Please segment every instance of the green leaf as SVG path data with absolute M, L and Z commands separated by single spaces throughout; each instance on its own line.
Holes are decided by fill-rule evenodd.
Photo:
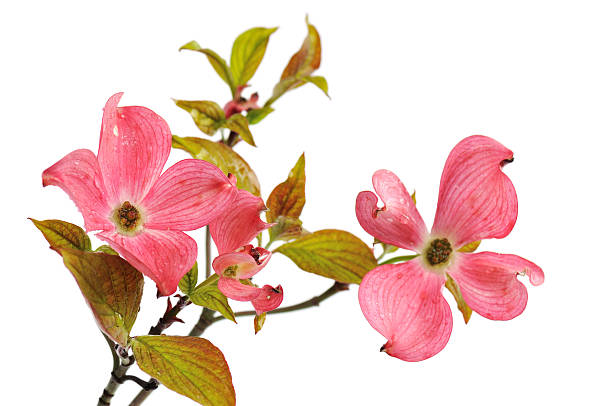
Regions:
M 269 114 L 274 111 L 274 109 L 266 106 L 258 109 L 252 109 L 247 112 L 247 116 L 246 116 L 249 123 L 249 124 L 253 125 L 258 123 L 264 119 Z
M 465 245 L 458 250 L 460 252 L 474 252 L 479 246 L 481 242 L 480 240 L 476 240 L 478 241 L 474 241 Z
M 391 253 L 396 252 L 399 248 L 390 244 L 387 244 L 375 238 L 374 240 L 374 244 L 380 244 L 383 249 L 383 256 L 388 254 Z
M 227 297 L 220 292 L 218 288 L 218 283 L 219 277 L 217 274 L 213 274 L 206 280 L 193 289 L 193 290 L 189 295 L 190 300 L 195 304 L 219 312 L 226 318 L 236 323 L 234 313 L 227 301 Z
M 176 105 L 189 113 L 197 127 L 203 132 L 211 136 L 215 134 L 218 129 L 224 126 L 225 122 L 225 114 L 222 108 L 216 103 L 212 101 L 198 101 L 178 100 L 174 100 Z
M 275 241 L 279 240 L 288 241 L 298 238 L 304 235 L 311 234 L 302 227 L 302 221 L 299 219 L 288 217 L 282 216 L 278 216 L 275 221 L 276 224 L 268 229 L 269 231 L 270 241 Z
M 379 265 L 393 264 L 396 263 L 409 261 L 419 256 L 418 254 L 413 254 L 415 255 L 410 255 L 394 257 L 386 260 L 379 263 Z
M 275 251 L 287 256 L 300 268 L 306 271 L 330 278 L 343 283 L 359 283 L 366 273 L 377 266 L 377 262 L 370 248 L 361 240 L 349 232 L 331 229 L 318 231 L 278 247 Z
M 255 334 L 257 334 L 263 327 L 264 323 L 266 319 L 266 312 L 259 314 L 254 317 L 254 326 Z
M 47 220 L 41 221 L 30 218 L 33 223 L 41 232 L 50 245 L 52 249 L 65 248 L 72 248 L 80 250 L 91 251 L 91 241 L 83 229 L 71 223 L 59 220 Z
M 265 54 L 270 35 L 275 32 L 278 28 L 269 28 L 257 27 L 246 31 L 237 37 L 233 44 L 230 62 L 231 69 L 233 76 L 236 80 L 236 85 L 239 86 L 246 84 L 252 78 Z
M 97 252 L 101 252 L 112 255 L 119 255 L 113 248 L 108 245 L 101 245 L 94 251 Z
M 254 172 L 245 160 L 231 148 L 223 144 L 196 137 L 183 137 L 173 136 L 173 147 L 187 151 L 194 158 L 204 160 L 213 164 L 220 168 L 225 174 L 232 173 L 237 179 L 237 184 L 238 188 L 248 191 L 257 196 L 260 196 L 260 184 Z
M 305 156 L 302 154 L 290 172 L 286 180 L 275 187 L 268 198 L 266 204 L 268 210 L 266 213 L 266 218 L 269 223 L 278 223 L 269 230 L 271 240 L 275 239 L 286 232 L 288 232 L 287 236 L 294 235 L 299 236 L 302 230 L 301 225 L 301 221 L 298 220 L 305 204 Z
M 198 266 L 197 261 L 188 273 L 184 275 L 182 279 L 179 282 L 178 286 L 181 291 L 182 292 L 187 295 L 190 295 L 196 286 L 198 278 Z
M 236 132 L 242 139 L 250 145 L 256 146 L 252 135 L 249 128 L 249 124 L 247 118 L 240 114 L 234 114 L 225 121 L 224 126 L 232 131 Z
M 222 352 L 206 339 L 198 337 L 160 336 L 141 336 L 133 338 L 132 347 L 137 364 L 145 372 L 162 383 L 168 388 L 193 400 L 202 405 L 213 406 L 232 406 L 236 404 L 235 393 L 229 368 Z
M 330 98 L 328 92 L 328 85 L 326 79 L 322 76 L 309 76 L 305 78 L 306 81 L 312 83 L 325 93 L 325 95 L 329 98 Z
M 138 313 L 142 296 L 144 282 L 142 274 L 121 257 L 101 252 L 90 252 L 82 251 L 71 248 L 58 248 L 59 253 L 63 256 L 64 263 L 73 275 L 101 330 L 110 338 L 123 347 L 127 346 L 129 335 Z
M 184 50 L 190 50 L 199 52 L 204 54 L 207 58 L 213 68 L 217 73 L 229 86 L 233 97 L 234 97 L 236 89 L 235 81 L 229 66 L 226 61 L 213 51 L 209 49 L 205 49 L 200 46 L 196 41 L 192 41 L 179 48 L 179 51 Z
M 467 325 L 470 319 L 472 314 L 472 310 L 467 304 L 463 298 L 459 286 L 453 278 L 448 274 L 446 274 L 447 279 L 445 285 L 447 289 L 451 292 L 457 303 L 458 308 L 461 312 L 463 316 L 464 320 Z

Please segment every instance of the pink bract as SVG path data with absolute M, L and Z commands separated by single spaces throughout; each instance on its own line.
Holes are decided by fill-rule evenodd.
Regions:
M 212 264 L 213 269 L 219 276 L 218 286 L 220 291 L 229 298 L 240 301 L 251 301 L 258 314 L 275 309 L 281 304 L 283 297 L 283 291 L 280 285 L 275 288 L 269 285 L 260 288 L 251 284 L 250 279 L 267 264 L 271 257 L 271 252 L 261 247 L 254 247 L 249 243 L 261 232 L 273 225 L 263 222 L 260 218 L 260 212 L 266 208 L 262 199 L 245 190 L 239 190 L 236 199 L 226 208 L 225 212 L 210 224 L 210 232 L 219 252 L 219 256 L 215 258 Z
M 97 235 L 145 275 L 155 281 L 161 295 L 169 295 L 175 292 L 179 281 L 195 262 L 197 257 L 197 246 L 194 240 L 182 232 L 199 228 L 209 223 L 223 212 L 224 208 L 235 199 L 237 192 L 234 183 L 215 166 L 202 160 L 189 159 L 181 161 L 161 173 L 171 150 L 172 135 L 166 122 L 151 110 L 139 106 L 117 107 L 123 93 L 117 93 L 109 99 L 104 108 L 98 155 L 84 149 L 74 151 L 43 172 L 43 186 L 54 185 L 63 189 L 75 203 L 83 215 L 87 231 L 102 230 Z
M 417 252 L 419 257 L 404 263 L 378 266 L 363 277 L 358 296 L 361 308 L 368 322 L 388 340 L 381 350 L 392 356 L 408 361 L 420 361 L 435 355 L 444 348 L 451 334 L 452 322 L 450 307 L 442 295 L 442 290 L 448 275 L 457 282 L 464 300 L 474 311 L 487 318 L 495 320 L 509 320 L 522 313 L 527 304 L 527 289 L 517 278 L 517 274 L 527 274 L 533 286 L 544 282 L 544 272 L 535 264 L 518 256 L 485 252 L 475 253 L 459 252 L 460 248 L 469 243 L 488 238 L 502 238 L 509 234 L 516 221 L 518 210 L 516 193 L 511 182 L 501 169 L 507 163 L 513 161 L 513 153 L 495 140 L 484 136 L 471 136 L 461 141 L 451 152 L 446 162 L 441 179 L 437 210 L 432 231 L 428 231 L 410 195 L 398 177 L 390 171 L 380 170 L 373 175 L 373 187 L 385 206 L 378 209 L 378 195 L 368 191 L 360 192 L 356 201 L 356 215 L 361 226 L 380 241 Z

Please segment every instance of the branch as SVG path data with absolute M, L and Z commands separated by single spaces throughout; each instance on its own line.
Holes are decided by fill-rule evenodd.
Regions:
M 98 401 L 98 406 L 110 406 L 112 398 L 116 392 L 118 388 L 125 380 L 124 378 L 127 371 L 134 362 L 134 358 L 129 356 L 126 349 L 117 345 L 116 344 L 115 349 L 117 355 L 117 359 L 121 361 L 116 363 L 111 373 L 111 377 Z
M 150 392 L 158 387 L 158 383 L 154 378 L 147 382 L 134 376 L 125 375 L 135 360 L 133 356 L 129 356 L 125 348 L 115 345 L 115 351 L 117 358 L 113 357 L 114 363 L 113 369 L 111 373 L 111 377 L 98 401 L 98 406 L 110 406 L 112 398 L 120 385 L 127 380 L 133 381 L 139 384 L 143 389 L 142 391 Z M 181 296 L 173 307 L 168 297 L 168 305 L 164 314 L 158 321 L 156 325 L 151 327 L 149 331 L 149 335 L 159 335 L 175 322 L 183 322 L 176 317 L 182 309 L 191 303 L 186 296 Z
M 283 307 L 267 312 L 267 314 L 281 313 L 285 313 L 317 306 L 323 301 L 339 292 L 349 290 L 349 284 L 339 282 L 335 282 L 331 287 L 321 294 L 303 302 L 291 306 Z M 256 315 L 256 311 L 244 311 L 240 312 L 236 312 L 234 317 L 252 316 Z M 226 319 L 223 316 L 212 317 L 211 323 Z

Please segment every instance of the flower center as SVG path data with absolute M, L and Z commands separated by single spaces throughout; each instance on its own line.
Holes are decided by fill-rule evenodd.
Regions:
M 236 276 L 236 272 L 238 268 L 238 265 L 230 265 L 232 266 L 228 266 L 223 272 L 223 276 L 230 278 L 235 278 Z
M 116 211 L 114 216 L 115 222 L 119 231 L 126 233 L 130 233 L 135 231 L 141 222 L 141 216 L 139 212 L 129 201 L 125 201 Z
M 426 255 L 427 260 L 430 265 L 436 265 L 441 264 L 447 262 L 452 252 L 452 248 L 450 242 L 445 238 L 440 239 L 434 239 L 430 244 L 427 250 Z

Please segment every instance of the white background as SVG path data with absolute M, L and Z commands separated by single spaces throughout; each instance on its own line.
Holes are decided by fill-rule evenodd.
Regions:
M 451 298 L 455 325 L 449 344 L 439 355 L 421 363 L 406 363 L 377 352 L 385 340 L 369 326 L 359 310 L 356 286 L 311 310 L 269 317 L 262 332 L 254 337 L 251 319 L 216 323 L 204 335 L 223 350 L 230 366 L 239 405 L 567 404 L 602 404 L 609 403 L 611 250 L 610 231 L 610 149 L 612 98 L 611 11 L 607 2 L 528 1 L 394 2 L 238 2 L 86 2 L 42 1 L 3 3 L 0 10 L 2 167 L 2 335 L 2 404 L 95 404 L 109 376 L 112 358 L 69 272 L 26 217 L 62 219 L 83 225 L 77 209 L 59 188 L 41 188 L 41 172 L 75 148 L 97 149 L 103 103 L 115 92 L 124 91 L 123 105 L 145 105 L 165 118 L 176 135 L 201 136 L 188 114 L 176 107 L 170 98 L 227 101 L 228 91 L 202 55 L 177 49 L 192 39 L 228 58 L 233 38 L 252 26 L 280 26 L 251 85 L 266 100 L 290 56 L 299 48 L 306 33 L 305 14 L 321 33 L 323 50 L 320 72 L 329 82 L 331 101 L 311 84 L 292 92 L 276 102 L 276 112 L 252 129 L 259 148 L 241 144 L 236 148 L 257 171 L 265 197 L 285 176 L 303 150 L 307 156 L 307 201 L 302 217 L 307 229 L 342 228 L 370 241 L 355 219 L 354 201 L 358 191 L 371 189 L 370 176 L 381 167 L 395 171 L 410 190 L 417 190 L 418 207 L 427 223 L 432 225 L 440 174 L 449 151 L 463 137 L 481 133 L 495 138 L 515 152 L 515 162 L 504 169 L 513 181 L 519 197 L 519 217 L 513 232 L 506 239 L 485 241 L 480 249 L 521 255 L 542 266 L 547 280 L 541 287 L 528 287 L 530 297 L 526 311 L 512 322 L 494 322 L 475 315 L 466 327 Z M 332 282 L 297 270 L 285 257 L 276 256 L 256 281 L 284 285 L 286 305 L 322 293 Z M 132 333 L 144 334 L 163 312 L 165 301 L 154 299 L 155 287 L 148 279 L 141 311 Z M 162 387 L 145 404 L 194 404 Z M 185 335 L 200 311 L 193 305 L 182 313 L 187 325 L 174 325 L 167 333 Z M 114 405 L 126 405 L 138 389 L 128 382 L 118 392 Z M 183 151 L 174 150 L 169 163 L 188 157 Z M 190 233 L 202 244 L 203 231 Z M 235 309 L 249 308 L 235 302 Z

